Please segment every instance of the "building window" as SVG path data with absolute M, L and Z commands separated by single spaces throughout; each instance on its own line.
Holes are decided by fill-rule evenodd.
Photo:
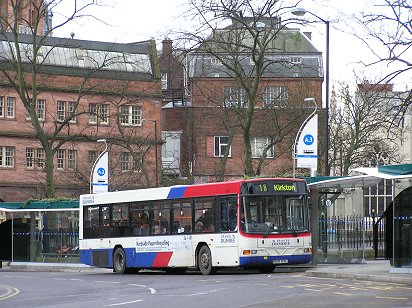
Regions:
M 223 156 L 227 155 L 227 157 L 231 157 L 231 148 L 228 143 L 229 141 L 229 137 L 225 136 L 215 136 L 214 139 L 214 156 L 217 157 L 225 157 Z
M 98 111 L 97 110 L 97 104 L 95 103 L 89 103 L 89 124 L 97 124 Z
M 161 76 L 161 88 L 162 90 L 166 90 L 168 87 L 168 77 L 167 73 L 162 73 Z
M 233 108 L 237 107 L 246 108 L 248 105 L 246 94 L 245 90 L 241 88 L 237 87 L 225 87 L 224 90 L 224 106 L 229 108 Z
M 37 117 L 39 121 L 45 121 L 45 108 L 46 100 L 42 99 L 38 99 L 35 106 L 35 112 Z M 27 120 L 31 120 L 31 117 L 29 113 L 27 112 L 26 118 Z M 32 103 L 32 99 L 30 98 L 29 97 L 30 104 Z
M 365 216 L 375 215 L 375 217 L 379 217 L 383 215 L 383 214 L 390 205 L 393 200 L 392 192 L 392 188 L 393 182 L 390 180 L 384 179 L 377 184 L 369 187 L 365 189 L 364 198 L 364 212 Z
M 5 109 L 4 111 L 5 105 L 5 100 L 4 102 L 5 97 L 4 96 L 0 96 L 0 118 L 6 117 L 5 116 Z
M 14 118 L 15 116 L 15 97 L 8 97 L 0 96 L 0 118 Z
M 264 157 L 269 158 L 273 158 L 274 156 L 274 152 L 273 139 L 270 137 L 255 137 L 251 139 L 252 157 L 255 158 L 260 158 Z
M 291 57 L 290 60 L 291 63 L 294 64 L 301 64 L 302 62 L 302 58 L 300 57 Z
M 213 56 L 210 60 L 210 63 L 213 65 L 220 65 L 222 64 L 220 60 L 218 58 L 214 57 Z
M 77 151 L 75 150 L 68 150 L 67 157 L 67 168 L 70 170 L 74 170 L 76 169 L 77 161 Z
M 142 157 L 143 156 L 139 153 L 134 153 L 133 157 L 133 171 L 137 172 L 141 172 L 141 167 L 143 162 Z
M 45 105 L 46 101 L 43 99 L 38 99 L 36 103 L 36 114 L 38 118 L 39 121 L 44 121 L 45 119 Z
M 26 148 L 26 167 L 29 168 L 34 168 L 34 157 L 35 149 L 33 148 Z
M 76 102 L 57 101 L 57 121 L 63 122 L 65 119 L 70 117 L 69 123 L 76 123 L 76 117 L 72 116 L 75 114 L 76 104 Z
M 263 98 L 264 106 L 268 108 L 278 107 L 282 107 L 287 105 L 288 97 L 288 87 L 286 86 L 272 86 L 268 87 L 264 88 Z
M 109 122 L 109 105 L 105 104 L 89 103 L 89 124 L 108 124 Z
M 120 167 L 122 172 L 125 172 L 130 170 L 129 165 L 129 153 L 127 152 L 122 152 L 120 156 Z
M 45 153 L 44 149 L 40 148 L 39 149 L 35 148 L 26 148 L 26 167 L 32 169 L 38 168 L 42 168 L 44 167 Z
M 65 168 L 65 150 L 59 149 L 56 154 L 57 162 L 57 169 L 62 170 Z
M 14 159 L 15 149 L 14 147 L 6 146 L 0 146 L 0 167 L 5 167 L 10 168 L 14 167 Z
M 15 116 L 15 97 L 7 97 L 7 115 L 6 113 L 7 118 L 14 118 Z
M 88 162 L 91 167 L 93 167 L 93 166 L 97 159 L 99 154 L 98 155 L 98 151 L 90 150 L 88 152 Z
M 57 121 L 64 121 L 64 120 L 66 116 L 66 112 L 65 108 L 66 102 L 62 101 L 57 101 Z
M 141 106 L 129 105 L 123 105 L 121 106 L 120 107 L 120 120 L 121 124 L 125 125 L 134 126 L 141 126 L 142 124 L 142 110 Z
M 40 168 L 44 168 L 45 154 L 45 150 L 41 148 L 42 149 L 37 149 L 37 167 Z

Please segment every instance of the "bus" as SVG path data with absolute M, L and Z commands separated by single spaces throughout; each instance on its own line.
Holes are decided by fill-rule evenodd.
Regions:
M 112 268 L 114 272 L 120 274 L 138 271 L 142 269 L 160 269 L 170 273 L 183 273 L 189 268 L 197 268 L 204 275 L 214 274 L 219 268 L 237 267 L 258 269 L 265 273 L 274 271 L 275 266 L 310 263 L 312 250 L 309 217 L 308 189 L 305 180 L 281 178 L 262 178 L 192 185 L 184 185 L 83 195 L 80 196 L 80 216 L 79 245 L 80 261 L 85 264 L 97 267 Z

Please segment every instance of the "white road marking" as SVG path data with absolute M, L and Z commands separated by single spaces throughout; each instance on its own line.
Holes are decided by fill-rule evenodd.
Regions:
M 114 306 L 118 306 L 130 304 L 144 301 L 140 299 L 141 300 L 138 300 L 126 302 L 113 304 L 105 305 L 107 307 Z

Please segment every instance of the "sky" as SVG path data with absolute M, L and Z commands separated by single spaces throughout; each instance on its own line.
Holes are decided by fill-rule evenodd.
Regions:
M 84 18 L 75 23 L 70 24 L 54 32 L 54 36 L 61 37 L 69 37 L 74 32 L 74 38 L 78 39 L 124 43 L 142 41 L 155 38 L 160 49 L 161 40 L 170 35 L 169 29 L 190 27 L 190 21 L 184 19 L 182 15 L 186 10 L 188 0 L 154 0 L 150 1 L 136 0 L 95 0 L 99 3 L 108 4 L 100 7 L 95 7 L 87 12 L 101 21 L 97 21 L 93 18 Z M 352 33 L 357 32 L 359 27 L 354 26 L 350 17 L 353 13 L 359 12 L 371 5 L 371 0 L 302 0 L 298 6 L 305 9 L 330 22 L 330 88 L 340 82 L 355 83 L 355 74 L 372 82 L 379 79 L 388 69 L 384 66 L 376 66 L 372 68 L 365 68 L 362 62 L 368 62 L 373 60 L 373 55 L 363 42 L 356 38 Z M 297 25 L 295 26 L 305 32 L 312 32 L 312 40 L 316 48 L 326 55 L 326 25 L 322 22 L 305 26 Z M 64 0 L 63 5 L 53 11 L 53 21 L 54 25 L 59 21 L 67 10 L 69 4 L 74 2 L 70 0 Z M 404 91 L 407 86 L 412 87 L 400 79 L 395 85 L 395 89 Z M 304 17 L 313 21 L 317 19 L 307 13 Z

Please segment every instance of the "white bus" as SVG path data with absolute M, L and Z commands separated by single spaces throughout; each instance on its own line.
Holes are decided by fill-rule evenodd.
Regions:
M 79 245 L 80 259 L 82 263 L 98 267 L 111 268 L 118 274 L 145 269 L 162 269 L 172 273 L 182 273 L 190 267 L 197 268 L 205 275 L 212 274 L 219 268 L 232 267 L 257 268 L 263 272 L 272 272 L 277 265 L 310 263 L 312 250 L 309 226 L 308 188 L 305 181 L 297 179 L 266 178 L 194 185 L 165 187 L 84 195 L 80 196 L 80 220 Z

